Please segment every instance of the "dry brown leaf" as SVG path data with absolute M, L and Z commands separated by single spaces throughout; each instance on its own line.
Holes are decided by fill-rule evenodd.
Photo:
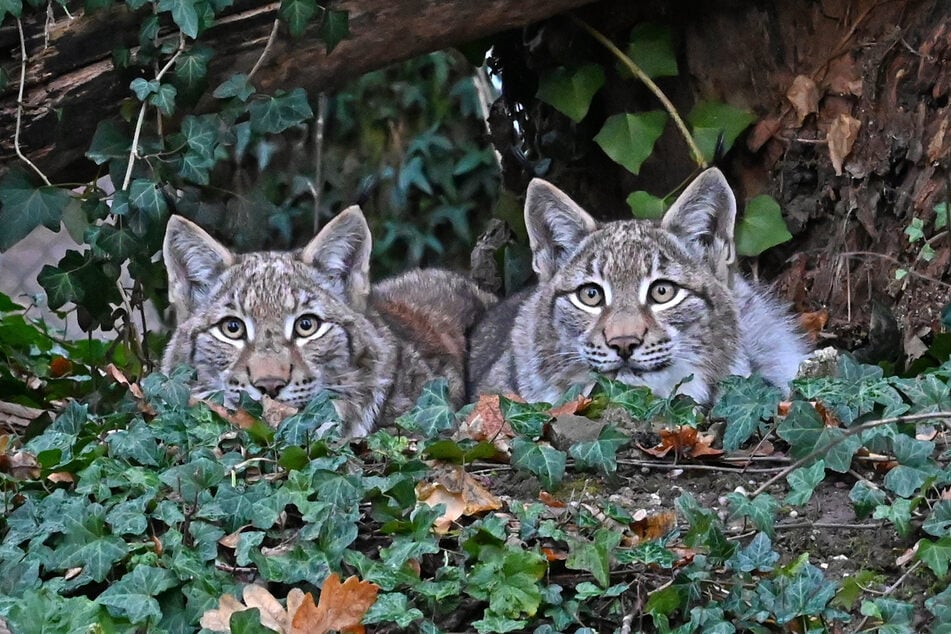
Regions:
M 334 630 L 342 632 L 356 633 L 364 631 L 361 621 L 367 611 L 376 600 L 379 587 L 372 583 L 359 580 L 356 576 L 352 576 L 342 583 L 336 573 L 332 573 L 324 582 L 319 599 L 319 603 L 315 606 L 311 593 L 306 594 L 294 614 L 289 614 L 291 626 L 289 634 L 324 634 Z
M 74 474 L 68 472 L 62 471 L 64 472 L 56 472 L 50 473 L 47 477 L 48 480 L 55 483 L 71 483 L 75 482 L 75 478 Z
M 861 126 L 861 122 L 847 114 L 841 112 L 833 121 L 827 135 L 827 139 L 830 156 L 836 175 L 841 175 L 844 161 L 851 151 Z
M 793 81 L 786 93 L 786 97 L 794 107 L 797 115 L 797 124 L 801 126 L 806 117 L 810 114 L 818 111 L 819 97 L 819 92 L 815 83 L 810 77 L 803 75 L 798 75 Z
M 567 552 L 547 547 L 542 547 L 541 550 L 542 554 L 546 557 L 546 560 L 550 562 L 555 561 L 561 561 L 566 560 L 568 556 Z
M 230 619 L 233 613 L 249 609 L 229 593 L 219 597 L 219 605 L 217 609 L 213 609 L 205 611 L 200 620 L 200 625 L 204 628 L 221 632 L 230 632 Z
M 222 405 L 206 400 L 194 401 L 197 402 L 202 402 L 212 411 L 229 423 L 240 429 L 248 429 L 258 420 L 245 410 L 241 409 L 233 411 L 228 409 Z
M 60 356 L 54 356 L 51 360 L 49 365 L 50 375 L 55 378 L 60 378 L 65 376 L 72 371 L 72 363 L 64 357 Z
M 676 526 L 676 514 L 672 511 L 664 511 L 653 514 L 648 514 L 644 517 L 637 518 L 631 523 L 630 528 L 633 534 L 637 539 L 637 543 L 658 539 L 669 533 Z
M 546 491 L 541 491 L 539 494 L 538 499 L 547 506 L 551 508 L 566 508 L 566 503 L 556 498 L 550 493 Z
M 41 472 L 37 461 L 34 454 L 21 450 L 9 457 L 8 473 L 15 479 L 22 480 L 34 480 L 39 478 Z
M 289 621 L 288 614 L 278 600 L 264 587 L 254 584 L 249 584 L 244 587 L 242 594 L 246 608 L 258 608 L 260 612 L 260 621 L 263 626 L 278 632 L 285 632 Z
M 825 327 L 829 318 L 829 313 L 827 309 L 823 308 L 818 311 L 803 313 L 799 315 L 800 324 L 810 341 L 814 343 L 817 341 L 819 334 Z
M 263 412 L 262 416 L 265 422 L 272 428 L 277 428 L 282 421 L 298 412 L 298 408 L 273 399 L 266 395 L 263 395 L 261 401 Z
M 582 413 L 592 402 L 592 399 L 584 395 L 579 395 L 574 399 L 551 409 L 550 413 L 553 418 L 561 415 L 576 414 Z
M 500 407 L 500 396 L 493 394 L 482 394 L 465 422 L 460 426 L 459 435 L 478 441 L 494 441 L 499 437 L 510 438 L 514 436 L 512 429 L 504 420 Z
M 438 534 L 445 534 L 456 520 L 463 516 L 469 516 L 501 508 L 501 501 L 484 487 L 460 465 L 444 464 L 437 464 L 432 468 L 430 479 L 419 483 L 416 488 L 417 498 L 420 502 L 432 507 L 440 503 L 445 504 L 445 513 L 434 521 L 434 528 Z
M 664 457 L 672 450 L 678 455 L 684 457 L 719 456 L 724 452 L 711 446 L 714 439 L 713 434 L 700 434 L 697 429 L 687 426 L 681 426 L 673 430 L 665 429 L 659 432 L 661 439 L 660 444 L 652 448 L 639 447 L 645 452 L 658 457 Z
M 753 153 L 757 152 L 774 136 L 778 133 L 781 128 L 781 122 L 776 118 L 766 118 L 757 122 L 747 137 L 747 146 Z

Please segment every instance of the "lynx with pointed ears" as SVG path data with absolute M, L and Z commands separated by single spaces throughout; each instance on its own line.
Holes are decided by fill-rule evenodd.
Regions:
M 541 179 L 531 181 L 524 213 L 539 282 L 535 289 L 516 295 L 493 308 L 473 332 L 469 365 L 470 395 L 487 392 L 516 393 L 530 401 L 555 402 L 572 384 L 589 384 L 597 373 L 630 385 L 644 385 L 663 397 L 677 390 L 706 405 L 715 399 L 717 382 L 727 376 L 758 374 L 786 390 L 806 352 L 806 344 L 786 308 L 763 288 L 735 273 L 734 223 L 737 203 L 720 170 L 708 169 L 688 186 L 659 224 L 643 220 L 628 220 L 599 224 L 564 193 Z
M 368 278 L 371 236 L 361 210 L 354 205 L 333 219 L 301 251 L 234 254 L 193 223 L 176 215 L 169 222 L 164 244 L 164 257 L 178 323 L 165 352 L 162 365 L 164 373 L 183 363 L 198 371 L 193 390 L 200 395 L 222 391 L 227 404 L 235 406 L 242 391 L 257 399 L 265 395 L 300 408 L 324 389 L 335 395 L 335 405 L 345 423 L 346 436 L 363 436 L 412 407 L 424 384 L 438 377 L 447 377 L 452 400 L 459 406 L 464 399 L 467 332 L 495 300 L 464 277 L 443 270 L 415 270 L 371 287 Z

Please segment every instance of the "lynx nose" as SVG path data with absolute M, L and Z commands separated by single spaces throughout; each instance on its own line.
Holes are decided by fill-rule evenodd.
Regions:
M 253 383 L 254 387 L 272 398 L 276 398 L 280 391 L 289 383 L 286 379 L 279 377 L 264 377 L 258 379 Z
M 641 338 L 634 336 L 626 335 L 628 336 L 617 336 L 607 340 L 607 345 L 615 351 L 620 356 L 622 360 L 627 361 L 633 354 L 635 350 L 642 342 Z

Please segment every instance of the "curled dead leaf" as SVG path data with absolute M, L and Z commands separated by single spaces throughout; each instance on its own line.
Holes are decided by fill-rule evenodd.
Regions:
M 369 582 L 359 580 L 356 576 L 352 576 L 342 583 L 336 573 L 333 573 L 324 581 L 317 606 L 310 593 L 305 594 L 296 612 L 292 614 L 288 613 L 290 618 L 290 634 L 325 634 L 331 631 L 348 632 L 363 632 L 362 620 L 367 611 L 375 602 L 380 587 Z
M 673 450 L 677 456 L 697 458 L 703 456 L 718 456 L 723 454 L 722 450 L 713 448 L 712 444 L 715 439 L 713 434 L 700 434 L 696 428 L 685 426 L 681 426 L 672 430 L 668 429 L 660 430 L 659 434 L 661 441 L 658 445 L 648 448 L 639 446 L 640 449 L 651 455 L 663 457 Z
M 861 126 L 861 122 L 845 113 L 840 113 L 833 121 L 827 135 L 828 146 L 831 159 L 836 175 L 841 175 L 845 158 L 850 154 Z
M 469 516 L 501 508 L 501 500 L 491 493 L 460 465 L 438 464 L 432 468 L 430 479 L 417 484 L 416 491 L 418 501 L 432 507 L 441 504 L 445 504 L 445 511 L 434 523 L 434 530 L 440 534 L 445 534 L 456 520 L 464 516 Z
M 635 514 L 635 520 L 630 524 L 630 529 L 635 539 L 634 545 L 641 542 L 658 539 L 671 532 L 676 525 L 676 514 L 672 511 L 664 511 L 651 514 L 652 513 Z
M 758 152 L 762 147 L 768 141 L 780 131 L 782 124 L 778 118 L 771 117 L 759 120 L 753 127 L 747 138 L 747 147 L 753 152 Z
M 801 126 L 806 117 L 810 114 L 818 111 L 819 99 L 819 91 L 814 81 L 809 77 L 805 75 L 798 75 L 793 81 L 786 93 L 786 97 L 794 107 L 797 115 L 797 124 Z
M 829 313 L 827 309 L 823 308 L 818 311 L 803 313 L 799 315 L 800 324 L 811 342 L 816 342 L 820 333 L 825 327 L 829 318 Z

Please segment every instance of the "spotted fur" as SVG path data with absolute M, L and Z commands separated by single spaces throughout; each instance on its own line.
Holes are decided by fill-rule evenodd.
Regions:
M 170 219 L 163 249 L 170 285 L 170 295 L 178 321 L 163 358 L 162 368 L 165 373 L 184 363 L 197 370 L 193 389 L 199 396 L 222 391 L 227 404 L 235 406 L 242 391 L 259 400 L 263 394 L 300 408 L 324 389 L 332 394 L 349 436 L 363 436 L 409 409 L 425 383 L 441 376 L 448 379 L 451 397 L 458 406 L 464 401 L 466 333 L 494 300 L 461 275 L 441 270 L 416 270 L 371 287 L 368 278 L 371 237 L 360 208 L 352 206 L 334 219 L 301 251 L 234 254 L 193 223 L 177 216 Z
M 599 224 L 557 187 L 537 178 L 529 186 L 524 215 L 539 283 L 533 290 L 517 295 L 493 308 L 473 333 L 469 364 L 470 396 L 487 392 L 516 393 L 531 401 L 555 401 L 573 384 L 588 384 L 599 374 L 633 385 L 645 385 L 661 397 L 679 391 L 706 405 L 715 399 L 717 382 L 731 374 L 748 375 L 755 373 L 786 390 L 806 352 L 805 342 L 787 309 L 765 289 L 735 273 L 734 223 L 736 210 L 733 193 L 719 170 L 711 169 L 698 176 L 660 221 L 629 220 Z

